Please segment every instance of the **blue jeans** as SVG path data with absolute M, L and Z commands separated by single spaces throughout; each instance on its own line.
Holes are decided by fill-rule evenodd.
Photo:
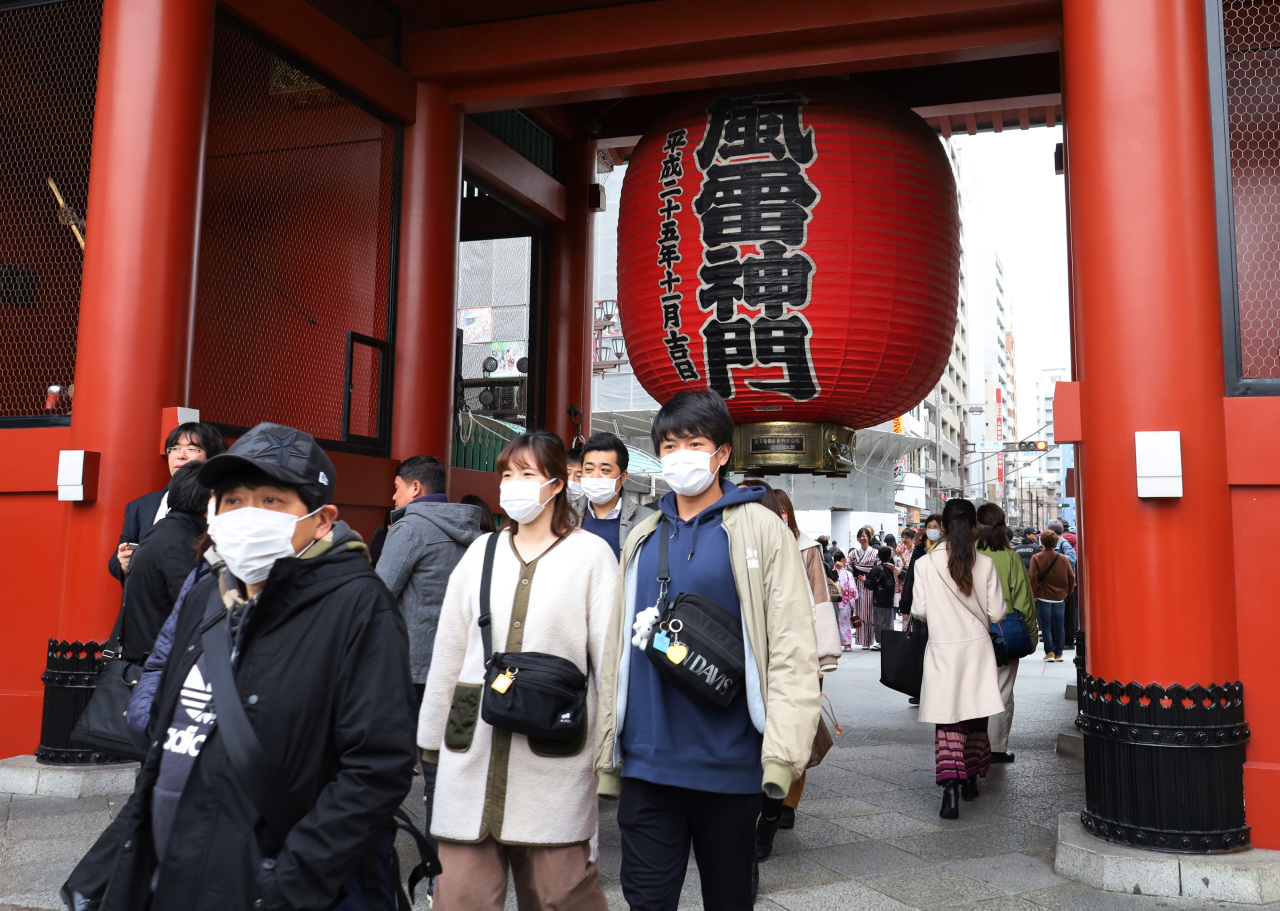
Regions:
M 1044 641 L 1045 652 L 1061 655 L 1065 647 L 1065 601 L 1049 601 L 1038 599 L 1036 601 L 1038 620 Z

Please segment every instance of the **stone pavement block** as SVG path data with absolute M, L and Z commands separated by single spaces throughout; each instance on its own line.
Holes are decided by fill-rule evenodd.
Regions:
M 987 899 L 969 904 L 954 906 L 955 911 L 1041 911 L 1040 907 L 1029 902 L 1021 897 L 1013 895 L 1006 895 L 998 897 Z
M 100 812 L 108 812 L 111 803 L 118 800 L 122 802 L 126 798 L 118 797 L 63 798 L 55 797 L 20 797 L 10 804 L 9 819 L 19 820 Z
M 962 805 L 960 819 L 953 821 L 940 821 L 946 823 L 938 832 L 893 838 L 890 843 L 929 862 L 944 862 L 986 856 L 997 853 L 1006 853 L 992 848 L 1003 843 L 1003 834 L 1006 827 L 1016 825 L 1012 823 L 1004 825 L 964 825 L 965 815 Z
M 936 774 L 933 768 L 927 769 L 908 770 L 887 768 L 869 773 L 872 777 L 904 789 L 921 789 L 936 786 Z
M 798 810 L 799 815 L 814 817 L 833 821 L 844 817 L 879 814 L 885 812 L 884 808 L 880 807 L 858 798 L 846 797 L 832 797 L 812 798 L 806 786 L 806 792 Z
M 850 878 L 859 878 L 925 866 L 925 862 L 920 858 L 891 844 L 872 841 L 862 841 L 857 843 L 833 846 L 810 851 L 807 856 L 825 866 Z
M 779 853 L 789 853 L 794 851 L 820 848 L 835 845 L 848 844 L 864 840 L 865 836 L 828 821 L 817 819 L 797 820 L 795 828 L 788 830 L 780 829 L 775 837 L 774 850 Z
M 882 840 L 900 836 L 921 834 L 940 831 L 941 827 L 932 821 L 927 821 L 897 812 L 890 812 L 872 816 L 860 816 L 840 819 L 836 821 L 838 825 L 873 839 Z
M 0 895 L 30 893 L 59 889 L 66 879 L 74 865 L 74 860 L 60 863 L 37 862 L 10 865 L 6 864 L 0 868 Z
M 104 809 L 94 812 L 75 814 L 67 814 L 27 819 L 11 819 L 5 826 L 5 844 L 12 844 L 16 841 L 41 838 L 88 837 L 94 839 L 110 824 L 111 817 Z
M 905 911 L 909 907 L 860 883 L 845 882 L 836 884 L 772 894 L 769 899 L 787 911 L 848 911 L 853 908 L 862 911 Z
M 11 895 L 0 895 L 0 911 L 29 911 L 29 909 L 39 909 L 39 911 L 63 911 L 65 906 L 56 891 L 41 892 Z
M 1059 885 L 1066 882 L 1054 873 L 1050 864 L 1022 853 L 1011 853 L 992 857 L 978 858 L 947 864 L 946 869 L 959 871 L 967 876 L 1010 894 L 1034 891 Z
M 959 872 L 934 867 L 865 879 L 866 884 L 913 908 L 923 911 L 945 911 L 956 905 L 1002 895 L 1002 891 L 972 879 Z
M 844 881 L 846 877 L 810 859 L 803 853 L 774 855 L 759 865 L 760 889 L 761 895 L 784 891 L 806 888 Z
M 1147 851 L 1109 844 L 1088 834 L 1077 816 L 1063 813 L 1060 817 L 1054 870 L 1059 875 L 1107 892 L 1125 892 L 1136 894 L 1176 897 L 1182 895 L 1178 855 Z
M 72 866 L 82 858 L 95 841 L 97 836 L 86 836 L 75 838 L 24 840 L 4 845 L 0 858 L 0 870 L 13 865 L 42 862 L 47 863 L 65 863 Z
M 906 811 L 933 808 L 935 813 L 940 806 L 941 790 L 935 785 L 928 788 L 902 789 L 886 788 L 879 793 L 860 798 L 871 804 L 882 807 L 886 810 Z

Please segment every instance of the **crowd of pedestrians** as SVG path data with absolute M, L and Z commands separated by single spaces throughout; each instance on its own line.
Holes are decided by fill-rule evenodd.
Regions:
M 311 435 L 269 422 L 246 432 L 228 451 L 217 428 L 196 422 L 173 429 L 165 447 L 170 484 L 130 503 L 108 570 L 122 582 L 119 653 L 142 669 L 123 722 L 145 756 L 133 796 L 67 881 L 62 894 L 72 909 L 360 909 L 397 906 L 402 877 L 394 849 L 398 807 L 419 778 L 425 808 L 424 865 L 409 878 L 444 911 L 501 909 L 512 879 L 521 909 L 607 909 L 596 866 L 597 800 L 619 800 L 622 892 L 632 909 L 675 909 L 692 849 L 706 909 L 749 908 L 778 829 L 793 827 L 816 742 L 822 681 L 851 649 L 878 650 L 900 616 L 929 631 L 918 718 L 935 727 L 935 762 L 944 818 L 955 818 L 993 762 L 1013 762 L 1008 746 L 1018 659 L 998 660 L 989 630 L 1010 612 L 1045 642 L 1045 661 L 1062 660 L 1077 554 L 1065 528 L 1010 529 L 999 506 L 955 500 L 898 539 L 862 526 L 847 550 L 803 534 L 788 494 L 757 481 L 728 483 L 734 426 L 722 398 L 701 390 L 676 395 L 656 414 L 651 435 L 669 493 L 647 507 L 628 489 L 629 449 L 614 434 L 597 433 L 572 450 L 546 430 L 520 434 L 499 455 L 501 525 L 483 497 L 448 498 L 447 466 L 423 453 L 396 467 L 390 511 L 368 547 L 338 515 L 335 466 Z

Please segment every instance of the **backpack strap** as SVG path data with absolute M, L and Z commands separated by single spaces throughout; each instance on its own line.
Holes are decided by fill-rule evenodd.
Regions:
M 215 731 L 223 742 L 231 765 L 240 783 L 259 812 L 279 845 L 283 844 L 289 832 L 307 812 L 275 765 L 267 755 L 244 710 L 236 684 L 231 662 L 229 614 L 221 603 L 221 593 L 215 584 L 210 597 L 224 610 L 221 619 L 202 634 L 202 642 L 207 674 L 213 695 L 216 718 Z
M 498 542 L 501 532 L 495 532 L 490 534 L 486 544 L 484 556 L 480 586 L 480 614 L 478 618 L 478 623 L 481 632 L 486 666 L 493 654 L 491 627 L 490 593 L 494 564 Z

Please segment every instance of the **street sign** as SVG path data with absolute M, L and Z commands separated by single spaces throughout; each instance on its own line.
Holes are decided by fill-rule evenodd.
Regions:
M 978 441 L 973 444 L 974 451 L 987 453 L 1000 452 L 1004 451 L 1005 444 L 998 440 L 991 440 L 989 441 Z

